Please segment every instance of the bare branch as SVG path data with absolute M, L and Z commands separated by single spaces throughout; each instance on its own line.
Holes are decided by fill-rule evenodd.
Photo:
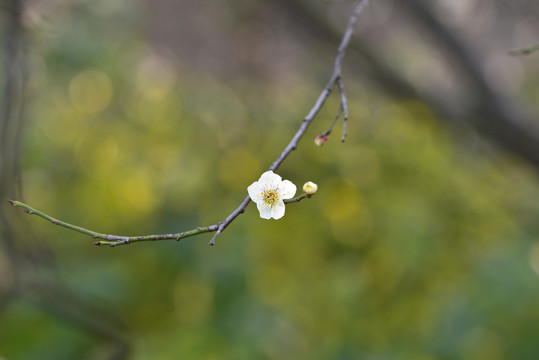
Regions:
M 357 21 L 359 15 L 368 3 L 368 0 L 363 0 L 358 3 L 349 19 L 346 29 L 338 49 L 335 61 L 333 74 L 312 108 L 304 119 L 300 127 L 288 145 L 283 151 L 277 160 L 271 165 L 270 170 L 275 171 L 290 153 L 292 151 L 296 149 L 299 141 L 316 115 L 320 110 L 329 96 L 333 87 L 341 78 L 341 65 L 347 48 L 350 42 L 354 27 Z
M 111 247 L 122 245 L 126 245 L 134 242 L 166 240 L 180 240 L 186 237 L 197 235 L 208 232 L 216 232 L 208 245 L 214 245 L 216 237 L 221 234 L 223 230 L 243 212 L 251 200 L 248 195 L 242 202 L 225 220 L 213 225 L 204 227 L 200 227 L 187 231 L 178 233 L 135 236 L 127 236 L 109 235 L 89 230 L 54 218 L 44 213 L 32 208 L 28 205 L 18 201 L 8 200 L 12 206 L 24 208 L 26 213 L 36 215 L 50 221 L 54 224 L 62 226 L 67 228 L 102 240 L 96 241 L 94 245 L 107 245 Z M 339 112 L 344 111 L 345 122 L 348 116 L 346 99 L 344 93 L 344 88 L 341 82 L 341 66 L 345 51 L 350 42 L 357 19 L 359 15 L 368 3 L 368 0 L 361 0 L 354 9 L 350 17 L 338 49 L 333 72 L 328 82 L 317 99 L 314 105 L 303 120 L 298 130 L 289 143 L 270 167 L 269 170 L 275 171 L 284 161 L 291 152 L 296 149 L 299 141 L 304 135 L 310 124 L 323 106 L 330 94 L 333 88 L 337 83 L 341 96 L 341 104 Z M 310 198 L 311 195 L 303 194 L 293 199 L 287 200 L 286 203 L 294 202 L 298 202 L 305 198 Z M 346 128 L 344 126 L 343 141 L 346 134 Z

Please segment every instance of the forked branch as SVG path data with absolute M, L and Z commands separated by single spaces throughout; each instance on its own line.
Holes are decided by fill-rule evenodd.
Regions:
M 299 128 L 289 143 L 268 170 L 275 171 L 284 161 L 291 152 L 296 149 L 299 141 L 303 136 L 311 123 L 322 107 L 329 96 L 336 84 L 340 92 L 341 103 L 336 118 L 329 130 L 328 135 L 340 114 L 344 114 L 342 142 L 346 135 L 346 122 L 348 118 L 347 102 L 341 75 L 341 64 L 353 33 L 354 27 L 360 14 L 368 3 L 368 0 L 361 0 L 354 9 L 350 17 L 337 52 L 332 75 L 316 101 L 314 105 L 303 120 Z M 178 233 L 135 236 L 127 236 L 109 235 L 89 230 L 54 218 L 19 201 L 8 200 L 12 206 L 24 208 L 26 213 L 36 215 L 56 224 L 101 240 L 94 242 L 95 245 L 107 245 L 112 247 L 129 244 L 134 242 L 168 240 L 180 240 L 187 237 L 209 232 L 216 232 L 208 245 L 214 245 L 216 237 L 239 215 L 244 212 L 251 200 L 248 195 L 235 210 L 222 221 L 217 224 L 201 227 Z M 295 198 L 284 201 L 287 203 L 298 202 L 303 199 L 312 197 L 311 195 L 303 194 Z

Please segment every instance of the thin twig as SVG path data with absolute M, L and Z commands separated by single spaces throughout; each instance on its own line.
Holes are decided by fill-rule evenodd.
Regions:
M 350 42 L 354 27 L 357 21 L 359 15 L 368 3 L 368 0 L 362 0 L 355 8 L 349 19 L 344 35 L 338 48 L 337 55 L 335 60 L 333 74 L 312 108 L 304 119 L 300 127 L 290 142 L 270 168 L 270 170 L 275 171 L 290 153 L 297 148 L 297 144 L 306 131 L 308 127 L 316 115 L 320 110 L 329 96 L 334 85 L 341 77 L 341 64 L 345 54 L 345 51 Z
M 27 214 L 36 215 L 51 222 L 52 224 L 61 226 L 90 236 L 95 239 L 104 239 L 93 244 L 98 245 L 107 245 L 112 247 L 129 244 L 133 242 L 165 240 L 174 240 L 178 241 L 184 238 L 208 232 L 217 231 L 208 245 L 214 245 L 214 238 L 227 227 L 243 210 L 250 200 L 247 196 L 241 206 L 228 216 L 226 220 L 220 223 L 204 227 L 200 227 L 187 231 L 179 233 L 161 234 L 138 236 L 122 236 L 100 233 L 59 220 L 47 214 L 35 209 L 24 203 L 12 200 L 7 200 L 13 207 L 22 207 Z M 305 198 L 309 198 L 312 196 L 305 193 L 295 198 L 283 201 L 286 203 L 293 203 L 298 202 Z
M 313 116 L 318 112 L 325 101 L 334 85 L 337 84 L 340 93 L 341 103 L 337 115 L 327 131 L 318 135 L 315 139 L 315 143 L 320 146 L 324 144 L 328 139 L 333 128 L 342 111 L 344 113 L 343 124 L 343 134 L 341 140 L 343 143 L 346 137 L 348 114 L 348 109 L 346 96 L 342 82 L 341 69 L 342 60 L 344 57 L 346 49 L 350 42 L 355 24 L 359 15 L 368 3 L 368 1 L 364 0 L 359 3 L 354 10 L 350 18 L 344 34 L 338 49 L 337 55 L 335 61 L 333 74 L 328 84 L 325 89 L 328 91 L 322 93 L 310 114 L 316 109 Z M 320 103 L 321 96 L 325 96 L 321 102 Z M 316 108 L 319 103 L 320 107 Z
M 344 86 L 340 78 L 337 81 L 337 83 L 339 90 L 341 98 L 341 105 L 339 109 L 339 115 L 342 110 L 343 114 L 343 132 L 341 140 L 341 142 L 344 142 L 347 135 L 347 127 L 348 113 L 348 109 L 347 98 L 346 98 Z
M 326 137 L 330 135 L 336 123 L 340 117 L 341 113 L 342 115 L 343 107 L 341 106 L 340 105 L 337 113 L 334 118 L 332 122 L 326 131 L 320 134 L 320 136 L 326 136 Z
M 249 203 L 251 201 L 249 195 L 243 200 L 243 201 L 237 209 L 232 213 L 222 222 L 219 225 L 216 233 L 212 238 L 208 245 L 212 246 L 215 244 L 215 240 L 218 235 L 239 215 L 244 212 L 244 211 L 246 207 Z
M 304 193 L 304 194 L 301 195 L 297 197 L 290 199 L 286 199 L 282 201 L 286 204 L 292 203 L 299 202 L 304 199 L 306 198 L 310 198 L 314 195 L 309 195 Z
M 216 224 L 204 227 L 200 227 L 187 231 L 179 233 L 136 236 L 125 236 L 109 235 L 92 231 L 54 218 L 27 205 L 18 201 L 8 200 L 12 206 L 24 208 L 26 213 L 36 215 L 50 221 L 54 224 L 62 226 L 102 240 L 94 242 L 95 245 L 107 245 L 112 247 L 129 244 L 134 242 L 166 240 L 180 240 L 186 237 L 197 235 L 203 233 L 216 231 L 208 245 L 214 245 L 216 237 L 239 215 L 244 212 L 251 200 L 248 195 L 237 208 L 223 221 Z M 297 148 L 298 143 L 305 133 L 308 127 L 320 110 L 329 96 L 335 84 L 339 83 L 341 78 L 341 64 L 344 57 L 345 51 L 350 42 L 357 19 L 359 15 L 368 3 L 368 0 L 361 0 L 354 9 L 350 17 L 340 44 L 338 49 L 333 72 L 328 82 L 317 99 L 314 105 L 302 122 L 298 130 L 290 142 L 281 153 L 278 158 L 274 161 L 269 170 L 275 171 L 283 162 L 290 153 Z M 303 193 L 296 198 L 288 200 L 285 203 L 298 202 L 302 199 L 312 197 Z M 341 106 L 345 112 L 346 100 L 342 101 L 345 92 L 341 91 Z M 347 113 L 345 115 L 347 119 Z

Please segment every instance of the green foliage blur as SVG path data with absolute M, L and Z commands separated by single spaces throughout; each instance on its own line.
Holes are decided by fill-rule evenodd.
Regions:
M 19 239 L 30 247 L 36 239 L 49 247 L 56 263 L 54 272 L 83 298 L 91 299 L 126 322 L 133 359 L 533 359 L 539 354 L 539 225 L 539 192 L 537 173 L 516 159 L 488 148 L 479 151 L 455 132 L 448 132 L 428 109 L 418 102 L 395 102 L 362 84 L 360 79 L 345 75 L 350 111 L 347 142 L 340 143 L 341 121 L 323 147 L 314 146 L 313 138 L 330 124 L 340 104 L 334 93 L 298 146 L 277 172 L 300 187 L 308 180 L 318 183 L 319 191 L 313 198 L 286 207 L 286 215 L 278 221 L 261 219 L 253 203 L 217 239 L 215 247 L 206 246 L 211 234 L 174 241 L 145 242 L 112 249 L 92 246 L 93 239 L 21 213 L 21 220 L 39 236 L 35 239 Z M 233 79 L 195 71 L 139 33 L 145 12 L 100 3 L 73 6 L 68 13 L 59 13 L 42 35 L 31 39 L 32 63 L 23 170 L 24 201 L 50 215 L 96 231 L 123 236 L 177 232 L 220 222 L 241 203 L 247 188 L 274 161 L 292 137 L 331 74 L 333 49 L 322 47 L 302 55 L 310 65 L 284 82 L 235 75 Z M 31 297 L 19 297 L 2 310 L 0 324 L 0 359 L 103 359 L 102 339 L 36 306 Z M 3 283 L 16 274 L 3 273 Z M 0 265 L 7 260 L 0 252 Z

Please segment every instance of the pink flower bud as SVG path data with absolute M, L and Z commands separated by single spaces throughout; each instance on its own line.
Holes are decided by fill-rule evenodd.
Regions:
M 315 137 L 314 142 L 317 146 L 322 146 L 329 138 L 329 134 L 323 135 L 325 134 L 320 134 Z

